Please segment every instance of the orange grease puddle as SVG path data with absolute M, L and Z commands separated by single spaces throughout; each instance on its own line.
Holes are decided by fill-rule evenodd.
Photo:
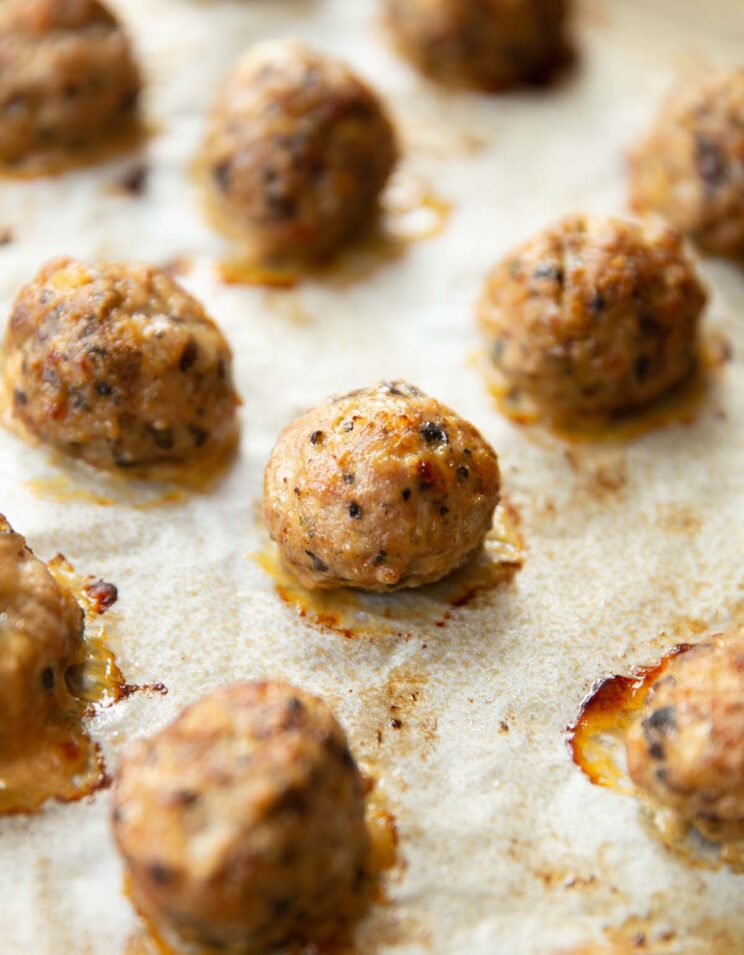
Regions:
M 662 675 L 671 660 L 690 648 L 690 644 L 681 644 L 670 651 L 654 664 L 634 668 L 629 675 L 617 675 L 606 678 L 596 683 L 582 703 L 577 719 L 569 728 L 569 744 L 574 761 L 594 785 L 606 787 L 626 795 L 637 795 L 636 790 L 628 776 L 625 757 L 625 737 L 631 725 L 641 711 L 651 685 Z
M 396 176 L 382 196 L 379 224 L 369 235 L 353 241 L 336 257 L 327 263 L 312 265 L 296 263 L 277 264 L 256 262 L 246 249 L 219 264 L 219 275 L 225 284 L 244 284 L 277 289 L 292 289 L 306 279 L 313 279 L 342 287 L 364 280 L 385 264 L 400 257 L 409 245 L 435 237 L 444 230 L 452 210 L 451 204 L 420 181 L 412 177 Z M 240 244 L 240 238 L 232 229 L 228 229 L 206 198 L 207 215 L 210 222 Z
M 77 657 L 72 659 L 65 676 L 69 693 L 66 707 L 51 720 L 40 723 L 31 719 L 3 741 L 0 751 L 0 813 L 29 813 L 37 810 L 50 798 L 65 802 L 78 800 L 109 784 L 101 751 L 85 730 L 84 719 L 93 717 L 97 709 L 107 707 L 141 689 L 167 692 L 161 683 L 143 688 L 127 684 L 111 650 L 107 647 L 105 630 L 100 618 L 117 599 L 116 587 L 93 577 L 81 578 L 63 556 L 59 555 L 48 562 L 49 571 L 59 583 L 73 594 L 85 612 L 85 632 Z
M 184 466 L 164 465 L 128 470 L 124 473 L 100 472 L 81 462 L 72 461 L 57 451 L 50 451 L 51 463 L 60 469 L 56 475 L 27 481 L 26 486 L 30 492 L 40 499 L 58 503 L 79 502 L 101 506 L 123 505 L 142 510 L 185 501 L 189 493 L 205 493 L 214 488 L 225 475 L 236 453 L 237 444 L 233 444 L 228 452 Z
M 661 398 L 641 409 L 607 418 L 588 419 L 569 423 L 553 418 L 543 410 L 537 408 L 519 394 L 511 391 L 486 356 L 485 372 L 489 390 L 500 413 L 520 426 L 542 426 L 563 441 L 578 443 L 583 442 L 627 442 L 651 432 L 676 425 L 692 425 L 702 411 L 716 375 L 731 357 L 730 345 L 720 337 L 711 336 L 702 345 L 698 365 L 686 379 Z
M 384 873 L 401 863 L 398 857 L 398 836 L 395 818 L 386 807 L 386 801 L 373 778 L 366 776 L 365 780 L 367 787 L 366 817 L 370 838 L 370 870 L 374 877 L 369 899 L 370 903 L 385 904 L 387 900 L 383 879 Z M 127 941 L 123 955 L 229 955 L 229 949 L 197 946 L 191 945 L 182 947 L 174 940 L 165 937 L 154 923 L 140 915 L 141 926 Z M 355 950 L 353 940 L 345 933 L 340 938 L 319 944 L 305 943 L 281 948 L 288 955 L 354 955 Z M 128 899 L 132 899 L 129 878 L 125 875 L 123 892 Z
M 634 668 L 629 675 L 617 675 L 598 681 L 582 703 L 577 719 L 568 729 L 568 740 L 574 762 L 593 784 L 639 799 L 642 806 L 642 821 L 651 835 L 659 839 L 672 851 L 690 864 L 715 869 L 724 864 L 737 871 L 744 871 L 744 843 L 716 844 L 703 836 L 698 829 L 671 810 L 651 803 L 633 784 L 627 770 L 625 740 L 628 730 L 642 709 L 649 690 L 675 657 L 691 648 L 692 644 L 680 644 L 672 649 L 654 664 Z
M 280 598 L 300 616 L 322 629 L 331 630 L 349 638 L 365 633 L 401 636 L 414 624 L 434 620 L 437 627 L 445 626 L 453 610 L 471 602 L 478 596 L 512 580 L 524 562 L 525 546 L 519 527 L 519 517 L 511 505 L 503 501 L 496 510 L 492 528 L 485 541 L 482 551 L 465 566 L 438 583 L 388 594 L 373 593 L 349 588 L 306 590 L 281 560 L 277 547 L 271 542 L 260 552 L 252 556 L 273 581 Z

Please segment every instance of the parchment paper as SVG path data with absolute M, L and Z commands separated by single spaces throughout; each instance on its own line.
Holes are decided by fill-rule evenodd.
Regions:
M 225 681 L 269 675 L 285 677 L 325 696 L 341 716 L 360 761 L 374 773 L 399 826 L 403 863 L 390 877 L 389 904 L 376 907 L 359 931 L 359 952 L 537 955 L 605 937 L 646 938 L 647 951 L 691 954 L 744 952 L 743 877 L 691 867 L 668 852 L 641 827 L 637 802 L 591 785 L 569 760 L 564 731 L 594 679 L 653 659 L 674 642 L 741 620 L 744 603 L 744 368 L 744 272 L 711 259 L 700 266 L 712 289 L 707 327 L 726 337 L 735 351 L 696 420 L 622 444 L 574 445 L 508 423 L 494 408 L 472 358 L 480 343 L 472 312 L 484 273 L 504 250 L 564 212 L 624 210 L 624 150 L 646 125 L 666 87 L 682 74 L 741 62 L 744 26 L 742 0 L 591 0 L 580 10 L 578 70 L 558 89 L 492 98 L 441 90 L 416 76 L 386 45 L 373 0 L 120 0 L 149 77 L 147 108 L 155 130 L 144 151 L 150 178 L 141 198 L 115 190 L 131 159 L 51 180 L 0 185 L 0 225 L 12 229 L 13 242 L 0 249 L 0 310 L 5 317 L 17 289 L 54 253 L 166 262 L 187 256 L 186 286 L 201 297 L 233 343 L 242 408 L 242 455 L 217 490 L 149 509 L 36 448 L 0 431 L 0 508 L 43 558 L 62 550 L 82 573 L 96 573 L 120 586 L 120 599 L 107 618 L 110 638 L 129 681 L 166 683 L 167 697 L 139 695 L 102 713 L 90 726 L 112 769 L 126 739 L 156 730 L 199 695 Z M 335 391 L 403 375 L 476 422 L 500 453 L 506 494 L 521 513 L 528 559 L 512 584 L 455 613 L 446 629 L 422 623 L 408 639 L 368 636 L 349 640 L 312 628 L 279 600 L 271 581 L 250 556 L 264 545 L 258 516 L 262 469 L 277 432 L 301 410 Z M 444 232 L 349 288 L 315 281 L 288 292 L 224 285 L 215 270 L 225 246 L 202 219 L 189 169 L 213 91 L 241 50 L 259 38 L 294 34 L 346 57 L 389 98 L 406 145 L 405 169 L 453 204 Z M 107 822 L 109 796 L 102 791 L 90 802 L 47 806 L 39 816 L 0 818 L 0 954 L 5 955 L 120 955 L 137 921 L 125 896 Z M 100 506 L 74 490 L 84 484 L 116 499 Z M 398 705 L 402 728 L 390 729 L 390 707 Z

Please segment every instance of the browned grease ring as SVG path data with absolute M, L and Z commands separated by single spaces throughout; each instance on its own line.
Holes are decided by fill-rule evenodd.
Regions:
M 723 368 L 732 358 L 731 344 L 721 336 L 713 335 L 702 343 L 697 363 L 689 375 L 666 394 L 637 410 L 608 417 L 568 422 L 555 420 L 537 408 L 527 406 L 512 394 L 487 357 L 483 366 L 488 389 L 499 412 L 519 427 L 542 427 L 559 439 L 571 443 L 604 443 L 632 441 L 650 432 L 673 426 L 690 426 L 698 420 L 713 384 Z
M 221 262 L 218 268 L 220 278 L 226 285 L 239 284 L 285 290 L 294 288 L 307 280 L 321 281 L 343 288 L 366 279 L 384 265 L 399 258 L 411 244 L 432 238 L 444 232 L 452 210 L 452 204 L 415 179 L 398 176 L 392 181 L 383 194 L 377 220 L 366 233 L 350 241 L 346 247 L 326 261 L 307 263 L 290 261 L 278 263 L 256 261 L 233 225 L 225 220 L 210 199 L 208 190 L 202 186 L 202 201 L 207 221 L 234 242 L 235 251 L 232 257 Z M 205 176 L 198 162 L 193 172 L 198 182 L 203 182 Z
M 94 717 L 97 711 L 112 705 L 140 690 L 168 693 L 163 683 L 136 685 L 127 683 L 113 653 L 107 646 L 105 632 L 98 621 L 116 601 L 119 593 L 114 585 L 94 577 L 82 578 L 62 555 L 58 555 L 46 565 L 59 585 L 72 593 L 85 614 L 85 632 L 77 657 L 71 661 L 65 676 L 69 697 L 66 708 L 42 726 L 32 719 L 20 727 L 0 751 L 0 777 L 4 786 L 0 790 L 0 814 L 28 814 L 37 812 L 49 798 L 61 802 L 77 801 L 111 784 L 100 748 L 87 731 L 84 720 Z
M 438 582 L 410 590 L 403 589 L 387 594 L 370 594 L 351 588 L 309 590 L 303 587 L 281 560 L 278 549 L 271 543 L 252 557 L 272 579 L 277 593 L 282 601 L 297 612 L 298 616 L 322 630 L 335 632 L 348 639 L 364 635 L 408 637 L 416 625 L 430 623 L 439 628 L 444 628 L 452 617 L 453 611 L 472 603 L 482 595 L 512 581 L 524 563 L 526 546 L 520 530 L 520 516 L 513 506 L 503 498 L 496 511 L 483 551 L 466 564 Z
M 640 820 L 646 830 L 688 865 L 716 869 L 724 865 L 737 872 L 744 872 L 744 848 L 741 843 L 716 843 L 707 838 L 692 823 L 654 803 L 632 784 L 625 761 L 625 739 L 629 728 L 642 710 L 649 690 L 675 658 L 693 648 L 695 644 L 680 644 L 669 651 L 655 664 L 634 668 L 629 675 L 617 675 L 598 681 L 581 705 L 577 720 L 568 727 L 568 744 L 574 761 L 591 783 L 637 799 L 642 809 Z
M 634 719 L 641 710 L 651 686 L 663 673 L 674 658 L 692 648 L 692 644 L 681 644 L 672 648 L 655 663 L 633 668 L 629 675 L 615 675 L 606 677 L 595 682 L 581 704 L 576 720 L 567 727 L 567 741 L 574 762 L 594 785 L 601 786 L 629 795 L 636 794 L 635 787 L 624 781 L 628 774 L 614 760 L 608 744 L 602 737 L 610 737 L 622 744 L 626 733 Z

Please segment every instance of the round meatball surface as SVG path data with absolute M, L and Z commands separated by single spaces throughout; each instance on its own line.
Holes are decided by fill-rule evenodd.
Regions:
M 497 91 L 521 85 L 546 82 L 570 57 L 566 34 L 569 0 L 386 0 L 387 18 L 395 40 L 403 52 L 426 74 L 446 82 Z
M 0 741 L 5 734 L 15 735 L 25 724 L 45 721 L 69 699 L 64 673 L 81 647 L 84 622 L 82 610 L 70 593 L 59 585 L 45 565 L 32 554 L 23 537 L 12 529 L 0 514 Z
M 5 343 L 5 375 L 15 417 L 43 441 L 94 466 L 107 469 L 123 469 L 200 460 L 227 450 L 236 441 L 236 395 L 232 384 L 231 353 L 225 338 L 200 304 L 164 272 L 146 265 L 103 263 L 88 265 L 63 257 L 47 263 L 32 282 L 20 291 L 12 312 Z
M 396 380 L 331 398 L 300 417 L 284 430 L 273 449 L 264 477 L 264 519 L 285 561 L 307 588 L 353 587 L 378 591 L 417 586 L 439 580 L 477 554 L 490 527 L 501 489 L 497 455 L 473 425 L 411 385 Z
M 659 213 L 673 226 L 710 253 L 736 257 L 744 256 L 744 68 L 679 88 L 670 95 L 649 134 L 634 153 L 631 163 L 630 198 L 635 211 Z
M 272 41 L 255 46 L 241 59 L 216 99 L 209 124 L 203 153 L 213 205 L 228 229 L 246 239 L 257 259 L 324 259 L 375 221 L 381 191 L 399 158 L 394 130 L 377 95 L 341 61 L 316 53 L 298 41 Z
M 744 628 L 734 632 L 715 635 L 676 657 L 649 691 L 641 716 L 629 731 L 626 742 L 629 773 L 636 785 L 661 806 L 671 808 L 710 838 L 723 842 L 744 839 Z
M 125 130 L 134 128 L 141 79 L 126 34 L 110 11 L 97 0 L 4 0 L 0 5 L 0 162 L 7 167 L 27 168 L 42 172 L 49 166 L 72 164 L 87 151 L 120 138 Z
M 287 685 L 261 682 L 240 684 L 217 690 L 185 710 L 173 723 L 154 736 L 130 746 L 120 764 L 113 791 L 113 827 L 116 840 L 130 874 L 134 902 L 143 915 L 180 940 L 229 949 L 237 953 L 259 953 L 293 941 L 319 941 L 333 935 L 361 914 L 368 900 L 370 843 L 365 822 L 365 788 L 341 727 L 323 701 Z
M 512 396 L 525 399 L 556 421 L 617 414 L 636 409 L 665 393 L 689 374 L 696 363 L 699 319 L 707 296 L 684 252 L 679 237 L 670 231 L 656 231 L 613 218 L 597 219 L 573 215 L 548 228 L 507 255 L 490 274 L 480 301 L 479 320 L 489 341 L 492 361 Z

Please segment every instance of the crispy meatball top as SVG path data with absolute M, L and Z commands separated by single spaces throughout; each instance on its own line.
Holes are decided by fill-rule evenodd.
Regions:
M 13 309 L 5 341 L 5 379 L 13 398 L 13 412 L 29 430 L 47 442 L 100 468 L 144 467 L 162 462 L 188 462 L 227 448 L 235 439 L 237 398 L 233 389 L 230 345 L 199 303 L 165 272 L 147 265 L 112 263 L 85 264 L 65 257 L 47 263 L 32 282 L 20 291 Z
M 110 9 L 98 0 L 4 0 L 0 6 L 0 31 L 15 31 L 39 37 L 56 30 L 78 30 L 92 26 L 102 26 L 111 27 L 117 25 L 117 21 Z
M 610 415 L 636 408 L 659 396 L 688 374 L 696 359 L 698 321 L 707 297 L 677 234 L 613 218 L 595 218 L 575 214 L 558 222 L 506 255 L 489 276 L 479 306 L 479 322 L 491 342 L 491 357 L 511 388 L 524 394 L 559 421 L 590 415 Z
M 264 511 L 266 525 L 288 564 L 306 587 L 350 586 L 379 590 L 418 586 L 439 579 L 469 559 L 482 544 L 499 497 L 500 481 L 497 455 L 472 424 L 406 382 L 392 381 L 333 397 L 295 420 L 279 437 L 265 472 Z

